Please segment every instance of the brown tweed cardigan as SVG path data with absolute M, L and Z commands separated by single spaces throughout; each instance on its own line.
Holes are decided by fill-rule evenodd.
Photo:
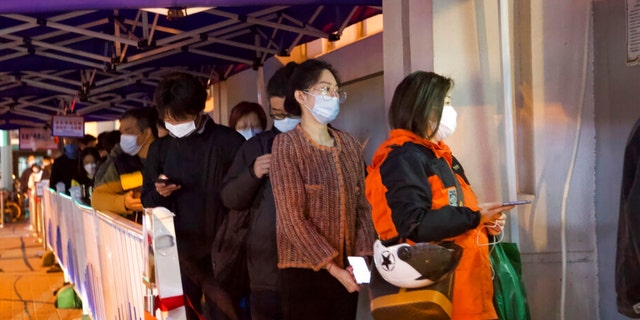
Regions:
M 279 268 L 308 268 L 318 271 L 331 260 L 343 268 L 347 255 L 372 255 L 372 245 L 375 238 L 375 230 L 372 223 L 370 208 L 364 194 L 364 179 L 365 165 L 360 144 L 350 134 L 328 128 L 335 141 L 334 147 L 321 146 L 312 141 L 299 124 L 294 130 L 277 135 L 273 144 L 270 178 L 276 205 L 277 247 L 278 245 Z

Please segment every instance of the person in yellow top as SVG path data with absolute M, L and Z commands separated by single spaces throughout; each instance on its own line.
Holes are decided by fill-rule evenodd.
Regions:
M 147 155 L 150 144 L 157 138 L 158 130 L 156 126 L 157 118 L 157 112 L 154 107 L 128 110 L 120 117 L 120 143 L 114 147 L 105 163 L 101 165 L 96 174 L 91 203 L 92 207 L 97 210 L 119 214 L 124 216 L 133 221 L 139 222 L 143 208 L 140 198 L 140 193 L 142 185 L 142 168 Z

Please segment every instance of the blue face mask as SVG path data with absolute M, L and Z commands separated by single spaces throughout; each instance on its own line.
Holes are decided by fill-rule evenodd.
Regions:
M 76 159 L 77 157 L 77 152 L 78 148 L 77 145 L 74 144 L 64 145 L 64 153 L 68 158 L 72 159 Z
M 300 123 L 301 119 L 299 118 L 291 118 L 287 117 L 283 119 L 276 119 L 273 124 L 275 128 L 276 128 L 281 132 L 287 132 L 293 129 Z
M 254 136 L 263 131 L 259 128 L 247 128 L 243 129 L 237 130 L 238 133 L 242 134 L 245 139 L 248 140 Z
M 340 110 L 339 105 L 339 99 L 336 97 L 331 97 L 327 100 L 321 95 L 313 95 L 315 98 L 315 102 L 313 108 L 310 108 L 305 105 L 305 106 L 311 113 L 316 120 L 321 124 L 327 124 L 334 120 L 338 115 Z

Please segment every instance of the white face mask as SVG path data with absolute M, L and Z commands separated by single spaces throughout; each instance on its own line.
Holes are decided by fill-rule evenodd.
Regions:
M 452 106 L 446 105 L 443 109 L 439 127 L 435 135 L 435 139 L 438 141 L 444 140 L 453 134 L 456 128 L 457 124 L 457 113 Z M 433 130 L 435 126 L 435 122 L 430 122 L 431 129 Z
M 171 135 L 177 138 L 181 138 L 187 136 L 196 130 L 195 122 L 193 121 L 189 121 L 189 122 L 173 125 L 167 122 L 165 122 L 165 126 Z
M 84 168 L 87 173 L 89 177 L 93 177 L 95 175 L 97 166 L 96 167 L 96 163 L 89 163 L 84 165 Z
M 241 134 L 247 140 L 248 140 L 254 136 L 263 131 L 259 128 L 244 128 L 246 129 L 241 129 L 236 131 Z
M 126 134 L 122 134 L 120 138 L 120 146 L 124 153 L 134 156 L 139 152 L 142 147 L 143 146 L 137 145 L 137 135 Z
M 300 123 L 301 119 L 299 118 L 291 118 L 287 117 L 279 120 L 275 118 L 273 126 L 276 128 L 281 132 L 287 132 L 293 129 Z
M 305 104 L 305 108 L 311 111 L 313 116 L 319 123 L 323 124 L 327 124 L 334 120 L 337 116 L 340 110 L 339 105 L 339 99 L 336 97 L 332 97 L 328 100 L 324 100 L 327 98 L 320 95 L 312 95 L 315 97 L 315 101 L 314 105 L 312 109 L 308 108 Z

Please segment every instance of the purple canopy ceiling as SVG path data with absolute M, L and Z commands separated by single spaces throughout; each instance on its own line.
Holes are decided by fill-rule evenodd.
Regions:
M 164 74 L 178 70 L 191 73 L 206 80 L 219 81 L 245 69 L 259 66 L 267 59 L 275 55 L 286 55 L 296 45 L 317 39 L 338 37 L 345 27 L 381 12 L 381 0 L 329 1 L 296 0 L 280 1 L 233 0 L 211 1 L 157 1 L 105 0 L 101 1 L 71 0 L 59 1 L 34 0 L 30 1 L 0 1 L 0 33 L 0 129 L 11 129 L 26 126 L 42 127 L 64 107 L 74 106 L 73 112 L 84 116 L 87 121 L 113 120 L 127 109 L 148 106 L 157 82 Z M 178 20 L 130 7 L 156 7 L 161 6 L 216 6 L 206 11 L 192 14 Z
M 267 6 L 284 5 L 288 6 L 307 5 L 357 5 L 382 6 L 382 0 L 106 0 L 98 1 L 76 0 L 41 0 L 19 1 L 6 1 L 0 1 L 0 13 L 24 13 L 83 10 L 107 10 L 115 8 L 124 9 L 153 8 L 184 7 L 227 7 L 250 6 Z

